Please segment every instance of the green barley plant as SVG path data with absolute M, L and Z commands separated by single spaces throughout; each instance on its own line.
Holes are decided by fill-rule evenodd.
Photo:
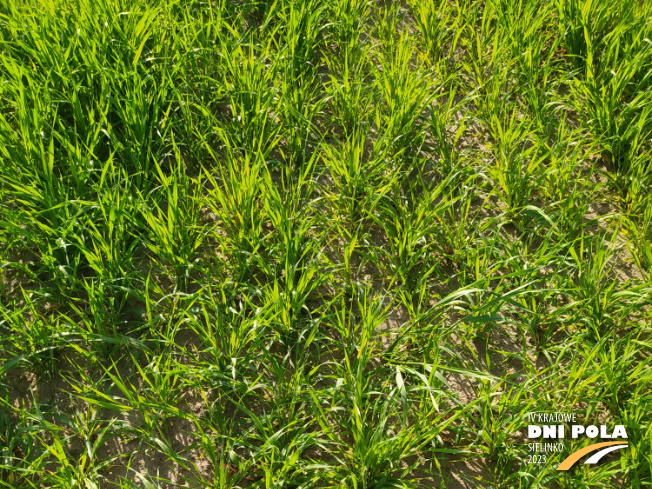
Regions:
M 276 243 L 268 245 L 270 257 L 274 260 L 263 270 L 270 278 L 270 287 L 266 289 L 266 300 L 274 304 L 278 312 L 277 318 L 280 335 L 286 335 L 297 329 L 304 319 L 310 321 L 310 313 L 307 302 L 316 295 L 318 287 L 328 279 L 328 274 L 323 272 L 322 248 L 323 244 L 313 236 L 314 221 L 303 199 L 310 198 L 314 184 L 311 179 L 312 172 L 310 166 L 294 180 L 290 170 L 286 170 L 283 180 L 284 196 L 267 173 L 265 181 L 265 191 L 264 206 L 269 220 L 274 230 L 273 238 Z M 313 158 L 312 168 L 315 162 Z
M 590 64 L 594 53 L 600 46 L 609 28 L 611 17 L 617 15 L 615 10 L 608 3 L 591 0 L 559 0 L 554 3 L 559 17 L 559 33 L 565 49 L 569 54 L 568 58 L 576 69 Z M 625 11 L 629 5 L 633 2 L 625 2 Z
M 381 8 L 375 10 L 373 18 L 375 22 L 374 31 L 375 37 L 379 45 L 380 51 L 386 54 L 390 54 L 397 46 L 396 39 L 400 32 L 400 25 L 406 13 L 400 4 L 393 3 L 383 4 Z
M 290 362 L 279 362 L 279 359 L 267 357 L 270 364 L 269 374 L 273 384 L 266 386 L 266 390 L 272 390 L 276 403 L 269 409 L 264 409 L 261 414 L 253 413 L 245 406 L 237 402 L 236 407 L 249 415 L 253 425 L 247 434 L 246 442 L 250 457 L 259 466 L 261 482 L 265 487 L 274 488 L 297 486 L 308 483 L 314 478 L 314 470 L 301 455 L 307 451 L 316 447 L 323 448 L 325 440 L 321 440 L 317 432 L 312 429 L 312 423 L 305 415 L 307 397 L 301 388 L 308 382 L 299 368 L 288 377 L 288 369 L 292 369 Z
M 633 259 L 643 274 L 648 274 L 652 268 L 652 230 L 651 226 L 652 220 L 652 209 L 648 205 L 645 209 L 642 218 L 628 219 L 624 221 L 625 229 L 632 235 L 632 241 L 627 243 Z
M 371 3 L 367 0 L 338 0 L 327 4 L 328 9 L 327 14 L 331 20 L 329 24 L 330 35 L 338 49 L 341 57 L 346 62 L 356 64 L 364 54 L 367 37 L 365 30 L 365 23 L 371 13 Z M 339 57 L 326 58 L 327 63 L 338 60 Z
M 432 273 L 437 274 L 440 265 L 436 259 L 440 233 L 437 227 L 444 219 L 448 209 L 455 205 L 457 199 L 446 193 L 458 176 L 452 174 L 436 187 L 420 196 L 418 203 L 414 208 L 410 208 L 404 203 L 395 204 L 385 201 L 380 202 L 378 211 L 373 217 L 374 221 L 385 234 L 387 239 L 386 249 L 381 249 L 379 263 L 386 263 L 390 287 L 396 282 L 398 286 L 410 292 L 416 291 Z
M 1 433 L 3 444 L 3 458 L 0 467 L 0 486 L 5 487 L 14 487 L 18 485 L 31 485 L 41 477 L 46 461 L 46 457 L 38 442 L 38 432 L 43 428 L 38 416 L 34 417 L 34 412 L 39 413 L 39 405 L 29 409 L 23 406 L 16 410 L 10 403 L 6 389 L 3 393 L 2 406 L 2 429 Z
M 243 294 L 232 293 L 233 283 L 227 283 L 218 290 L 214 291 L 210 289 L 203 291 L 193 304 L 184 311 L 185 319 L 179 324 L 184 324 L 201 338 L 203 347 L 199 350 L 205 358 L 202 360 L 218 371 L 234 379 L 248 369 L 255 369 L 255 364 L 249 353 L 250 350 L 262 347 L 262 339 L 273 318 L 273 310 L 256 308 L 252 300 L 256 298 Z
M 601 143 L 617 174 L 628 174 L 633 163 L 634 157 L 650 136 L 649 94 L 643 87 L 649 82 L 647 76 L 641 80 L 635 80 L 643 64 L 647 64 L 651 53 L 650 49 L 643 49 L 635 58 L 618 64 L 611 64 L 609 73 L 598 76 L 591 74 L 585 82 L 577 82 L 578 99 L 583 99 L 591 127 L 596 137 Z
M 177 167 L 170 177 L 166 176 L 160 167 L 156 166 L 161 183 L 162 203 L 155 203 L 154 209 L 149 208 L 148 202 L 156 199 L 142 197 L 142 227 L 149 228 L 150 237 L 145 244 L 156 258 L 160 259 L 163 265 L 169 267 L 179 289 L 186 290 L 190 280 L 192 269 L 196 266 L 201 246 L 206 235 L 205 227 L 200 224 L 200 212 L 202 204 L 200 193 L 202 187 L 201 178 L 191 179 L 184 166 L 178 148 L 175 156 L 178 160 Z
M 456 92 L 456 87 L 451 87 L 446 94 L 447 100 L 438 107 L 432 107 L 427 122 L 428 131 L 433 139 L 433 143 L 427 144 L 428 150 L 434 153 L 439 158 L 434 168 L 440 168 L 442 175 L 448 175 L 452 173 L 459 161 L 460 157 L 459 143 L 468 126 L 467 113 L 461 119 L 455 120 L 455 113 L 461 108 L 455 104 Z M 453 133 L 452 126 L 456 126 Z
M 271 40 L 267 40 L 267 45 L 260 46 L 255 43 L 253 38 L 249 38 L 247 42 L 242 41 L 234 46 L 225 61 L 226 65 L 219 82 L 224 85 L 224 94 L 230 114 L 225 123 L 229 130 L 218 128 L 218 136 L 227 144 L 240 151 L 255 153 L 259 151 L 265 153 L 274 145 L 279 127 L 270 113 L 275 109 L 278 87 L 276 76 L 277 69 L 274 63 L 279 63 L 270 57 L 272 50 Z
M 434 99 L 439 88 L 421 73 L 413 71 L 409 67 L 414 47 L 412 42 L 404 34 L 393 51 L 379 60 L 383 68 L 378 74 L 376 81 L 381 102 L 374 121 L 378 130 L 382 135 L 386 153 L 388 158 L 399 160 L 392 163 L 398 167 L 400 163 L 399 157 L 408 158 L 416 153 L 425 139 L 424 128 L 425 111 Z
M 22 469 L 29 466 L 29 461 L 33 458 L 32 453 L 32 448 L 34 443 L 30 428 L 23 416 L 21 420 L 14 419 L 9 405 L 8 397 L 5 390 L 0 418 L 0 438 L 2 441 L 2 461 L 0 464 L 0 483 L 4 487 L 11 487 L 11 483 L 21 483 L 22 476 L 17 480 L 16 474 Z M 28 475 L 31 471 L 27 470 L 24 475 Z
M 67 342 L 74 340 L 75 335 L 79 333 L 79 329 L 64 316 L 49 317 L 43 314 L 42 307 L 39 301 L 23 290 L 21 305 L 13 304 L 1 305 L 0 310 L 0 326 L 6 339 L 2 344 L 8 355 L 7 360 L 20 363 L 27 363 L 42 371 L 43 375 L 54 375 L 57 367 L 57 357 L 64 349 Z
M 453 19 L 453 10 L 448 2 L 442 1 L 430 0 L 426 2 L 409 2 L 413 13 L 415 23 L 421 35 L 420 42 L 422 46 L 422 51 L 425 58 L 428 62 L 435 63 L 444 57 L 455 52 L 455 45 L 457 25 L 459 21 L 459 17 Z
M 541 179 L 539 168 L 547 155 L 538 145 L 532 145 L 527 149 L 523 143 L 530 137 L 530 122 L 524 118 L 519 118 L 515 110 L 511 114 L 501 117 L 493 115 L 487 123 L 489 131 L 495 142 L 493 150 L 495 157 L 495 164 L 488 168 L 488 174 L 495 180 L 498 193 L 501 199 L 505 204 L 509 212 L 513 213 L 531 201 Z
M 285 159 L 289 165 L 301 165 L 311 158 L 310 153 L 318 140 L 315 126 L 316 120 L 321 111 L 321 107 L 324 101 L 320 94 L 320 88 L 318 70 L 320 66 L 317 54 L 323 45 L 325 27 L 322 21 L 325 9 L 316 2 L 309 1 L 295 5 L 291 3 L 287 17 L 282 18 L 286 25 L 285 44 L 279 51 L 279 56 L 285 63 L 277 69 L 283 81 L 279 89 L 278 102 L 278 122 L 283 127 L 284 139 Z
M 390 185 L 379 185 L 384 169 L 388 163 L 385 159 L 382 150 L 378 147 L 382 142 L 375 144 L 368 159 L 365 154 L 369 149 L 367 141 L 369 135 L 367 130 L 359 129 L 352 135 L 347 137 L 337 148 L 329 145 L 323 145 L 323 156 L 324 162 L 334 182 L 334 191 L 328 191 L 328 198 L 335 202 L 334 206 L 338 211 L 338 217 L 351 229 L 360 218 L 368 218 L 368 214 L 374 209 L 380 199 L 390 191 L 392 178 L 397 178 L 391 173 L 384 178 Z
M 328 58 L 327 62 L 330 70 L 330 82 L 327 86 L 330 108 L 333 118 L 343 130 L 347 136 L 351 136 L 358 131 L 365 131 L 371 123 L 369 114 L 376 91 L 370 88 L 371 82 L 364 77 L 366 63 L 362 61 L 355 62 L 350 56 L 346 55 L 341 63 L 337 58 Z
M 264 163 L 261 155 L 254 157 L 247 154 L 240 158 L 233 154 L 219 168 L 219 178 L 210 172 L 205 172 L 207 180 L 210 185 L 208 202 L 210 207 L 220 220 L 217 234 L 222 251 L 229 259 L 234 280 L 239 281 L 252 273 L 257 260 L 258 253 L 262 251 L 263 214 L 262 195 L 262 167 Z
M 615 302 L 612 294 L 617 294 L 615 281 L 609 276 L 612 265 L 611 261 L 614 255 L 613 247 L 615 243 L 611 242 L 611 246 L 606 246 L 604 242 L 593 243 L 589 240 L 579 238 L 576 247 L 568 249 L 576 264 L 578 272 L 577 277 L 578 284 L 576 292 L 579 302 L 591 312 L 586 318 L 591 323 L 586 327 L 603 327 L 606 320 L 610 319 L 608 311 L 610 306 Z M 587 257 L 583 259 L 579 257 Z

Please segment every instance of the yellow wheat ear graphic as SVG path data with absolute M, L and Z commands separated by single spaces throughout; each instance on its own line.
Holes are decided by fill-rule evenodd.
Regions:
M 580 458 L 589 453 L 602 448 L 604 449 L 596 453 L 585 462 L 585 464 L 595 464 L 604 456 L 612 451 L 629 446 L 626 442 L 622 442 L 617 441 L 613 442 L 606 442 L 594 444 L 586 447 L 575 452 L 570 455 L 558 466 L 556 470 L 561 470 L 565 471 L 570 469 Z

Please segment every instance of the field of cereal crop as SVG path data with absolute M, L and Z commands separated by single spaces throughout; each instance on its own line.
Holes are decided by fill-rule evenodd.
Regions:
M 249 488 L 634 489 L 652 487 L 652 2 L 647 0 L 25 0 L 0 0 L 0 487 L 87 489 Z M 582 425 L 624 426 L 628 445 L 594 465 L 579 462 L 569 471 L 555 470 L 566 456 L 602 439 L 528 440 L 530 413 L 573 413 Z M 533 452 L 530 442 L 564 442 L 561 451 Z

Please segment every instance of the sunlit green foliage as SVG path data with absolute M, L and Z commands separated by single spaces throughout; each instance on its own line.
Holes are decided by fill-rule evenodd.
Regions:
M 652 318 L 652 3 L 646 0 L 412 0 L 403 3 L 370 0 L 6 0 L 0 3 L 0 487 L 13 488 L 314 488 L 638 488 L 652 485 L 652 376 L 650 326 Z M 550 455 L 547 465 L 528 465 L 524 431 L 530 411 L 576 412 L 579 420 L 625 424 L 631 448 L 604 465 L 561 473 L 553 469 L 571 451 Z

